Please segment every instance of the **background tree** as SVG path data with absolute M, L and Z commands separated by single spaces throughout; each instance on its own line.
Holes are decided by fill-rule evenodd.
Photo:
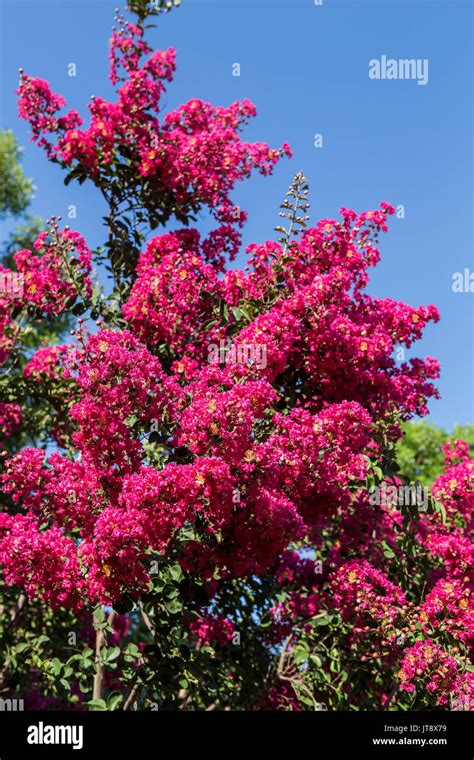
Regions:
M 35 188 L 31 179 L 25 177 L 21 164 L 21 150 L 12 131 L 6 130 L 0 132 L 0 180 L 1 184 L 0 197 L 0 219 L 23 218 L 31 202 Z M 4 250 L 2 263 L 7 266 L 12 266 L 11 253 L 19 248 L 31 246 L 42 228 L 41 219 L 36 216 L 27 215 L 25 219 L 10 234 L 8 240 L 4 242 Z
M 474 452 L 474 426 L 455 425 L 450 434 L 437 426 L 424 421 L 406 423 L 403 427 L 404 435 L 397 444 L 397 461 L 400 468 L 400 476 L 410 483 L 419 482 L 426 486 L 431 485 L 439 475 L 443 465 L 443 458 L 442 447 L 451 439 L 461 439 L 466 441 L 470 444 L 471 456 Z

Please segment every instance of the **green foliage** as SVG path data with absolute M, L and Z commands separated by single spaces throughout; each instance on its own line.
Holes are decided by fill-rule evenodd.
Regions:
M 42 602 L 28 598 L 11 587 L 6 587 L 0 579 L 0 655 L 3 666 L 0 670 L 0 696 L 7 692 L 11 697 L 25 697 L 24 684 L 29 683 L 27 696 L 32 700 L 32 706 L 37 695 L 45 696 L 54 700 L 69 701 L 73 706 L 78 700 L 77 695 L 71 694 L 69 680 L 74 672 L 71 666 L 71 652 L 76 648 L 69 643 L 71 636 L 77 629 L 77 620 L 70 611 L 63 609 L 53 611 Z
M 399 476 L 411 483 L 419 482 L 423 485 L 430 485 L 436 478 L 442 469 L 444 457 L 441 448 L 448 440 L 459 439 L 467 440 L 474 452 L 474 426 L 462 426 L 456 425 L 450 435 L 434 424 L 430 424 L 424 421 L 406 423 L 403 427 L 404 437 L 397 443 L 397 461 L 400 469 Z
M 34 215 L 28 215 L 22 223 L 18 224 L 10 234 L 8 238 L 4 243 L 2 260 L 2 264 L 9 268 L 14 268 L 13 254 L 19 250 L 24 249 L 32 250 L 33 244 L 35 240 L 44 227 L 41 217 Z
M 177 7 L 181 4 L 181 0 L 129 0 L 127 8 L 138 16 L 139 21 L 142 21 L 151 16 L 158 16 L 159 14 L 169 12 L 173 7 Z
M 0 219 L 10 215 L 17 216 L 23 213 L 29 204 L 33 193 L 34 187 L 32 181 L 25 177 L 19 161 L 21 152 L 14 135 L 10 130 L 0 131 Z

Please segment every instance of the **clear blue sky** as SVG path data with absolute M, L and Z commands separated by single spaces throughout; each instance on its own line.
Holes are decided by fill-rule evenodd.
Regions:
M 452 276 L 455 271 L 474 270 L 472 212 L 473 136 L 472 2 L 326 0 L 320 8 L 310 0 L 183 0 L 181 7 L 161 19 L 149 36 L 153 46 L 177 48 L 177 75 L 164 100 L 169 109 L 194 96 L 222 105 L 247 96 L 257 105 L 258 116 L 248 128 L 245 138 L 263 140 L 276 147 L 286 140 L 294 150 L 294 159 L 281 163 L 272 178 L 256 178 L 241 184 L 233 199 L 249 212 L 244 243 L 272 238 L 279 204 L 295 172 L 301 169 L 310 180 L 313 219 L 336 215 L 343 204 L 359 211 L 377 206 L 381 199 L 405 206 L 405 220 L 392 219 L 390 232 L 382 240 L 382 262 L 374 272 L 369 291 L 377 295 L 404 300 L 411 304 L 436 303 L 443 320 L 429 329 L 414 353 L 439 357 L 442 365 L 441 401 L 431 403 L 431 420 L 445 427 L 473 421 L 474 371 L 473 361 L 474 293 L 452 293 Z M 100 227 L 101 206 L 93 188 L 63 185 L 61 169 L 48 163 L 43 153 L 28 141 L 27 125 L 17 118 L 14 92 L 20 65 L 30 74 L 43 77 L 81 113 L 90 95 L 113 96 L 108 80 L 107 44 L 117 0 L 1 0 L 1 126 L 13 129 L 25 148 L 24 167 L 38 187 L 32 210 L 40 215 L 65 214 L 69 203 L 77 204 L 78 216 L 75 226 L 95 246 L 103 240 Z M 411 81 L 368 79 L 369 59 L 382 57 L 429 59 L 429 81 L 425 87 Z M 323 134 L 323 148 L 314 148 L 314 133 Z M 67 76 L 68 63 L 77 65 L 77 78 Z M 241 77 L 232 77 L 233 63 L 241 64 Z

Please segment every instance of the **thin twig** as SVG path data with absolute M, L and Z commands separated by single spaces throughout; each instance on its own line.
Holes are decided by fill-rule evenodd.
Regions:
M 102 699 L 103 672 L 103 667 L 100 660 L 101 656 L 101 652 L 105 639 L 105 633 L 103 628 L 96 631 L 95 656 L 95 661 L 96 667 L 93 684 L 93 699 Z M 112 610 L 108 618 L 107 622 L 109 626 L 112 626 L 116 612 Z
M 132 688 L 124 704 L 123 711 L 127 711 L 132 703 L 135 701 L 141 688 L 141 684 L 137 682 Z

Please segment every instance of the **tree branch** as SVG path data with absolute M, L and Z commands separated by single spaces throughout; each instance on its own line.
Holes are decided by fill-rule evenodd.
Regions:
M 93 699 L 102 699 L 103 672 L 103 667 L 100 660 L 101 656 L 101 652 L 105 639 L 105 633 L 104 629 L 96 630 L 95 655 L 96 670 L 94 675 L 93 688 Z M 113 609 L 109 615 L 107 623 L 111 627 L 116 613 Z

